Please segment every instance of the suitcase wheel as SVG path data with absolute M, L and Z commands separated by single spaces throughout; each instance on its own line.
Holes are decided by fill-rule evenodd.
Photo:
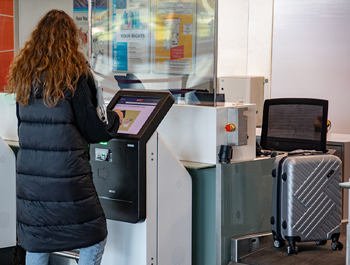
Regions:
M 338 242 L 337 245 L 338 249 L 341 250 L 343 249 L 343 244 L 340 242 Z
M 327 242 L 327 240 L 318 240 L 314 242 L 318 245 L 325 245 Z
M 339 249 L 340 250 L 344 249 L 343 248 L 343 244 L 340 242 L 332 242 L 331 246 L 333 250 Z
M 285 181 L 287 180 L 287 174 L 285 171 L 282 175 L 282 180 Z
M 274 245 L 277 249 L 278 248 L 285 246 L 285 241 L 280 239 L 275 239 L 274 241 Z
M 275 178 L 277 174 L 276 171 L 276 169 L 273 169 L 271 175 L 272 173 L 272 177 Z
M 287 249 L 287 253 L 290 254 L 298 254 L 298 247 L 296 246 L 295 245 L 294 249 L 290 246 L 288 246 Z

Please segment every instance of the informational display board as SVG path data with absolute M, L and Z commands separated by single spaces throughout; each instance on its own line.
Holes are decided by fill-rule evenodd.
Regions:
M 112 50 L 113 54 L 113 61 L 112 72 L 148 73 L 150 70 L 150 30 L 149 26 L 150 18 L 150 0 L 113 0 L 113 46 Z
M 170 1 L 162 0 L 156 0 L 155 21 L 155 44 L 154 73 L 169 73 L 188 74 L 193 72 L 195 60 L 195 40 L 194 36 L 196 32 L 196 26 L 195 19 L 196 9 L 195 0 Z
M 82 49 L 94 71 L 100 79 L 101 86 L 105 88 L 104 92 L 112 91 L 119 88 L 115 84 L 115 76 L 123 76 L 127 73 L 135 74 L 142 82 L 152 85 L 145 86 L 146 89 L 177 89 L 183 86 L 190 88 L 199 86 L 203 89 L 212 89 L 212 81 L 214 58 L 214 40 L 215 2 L 210 1 L 182 0 L 101 0 L 91 1 L 91 20 L 88 19 L 89 11 L 89 0 L 73 0 L 74 6 L 74 18 L 80 30 L 83 43 Z M 89 21 L 91 21 L 91 43 L 88 39 Z M 180 79 L 180 75 L 186 75 L 186 82 Z M 169 81 L 169 76 L 177 76 Z M 91 49 L 89 54 L 89 45 Z
M 87 59 L 88 57 L 88 4 L 87 0 L 74 0 L 73 17 L 74 20 L 78 27 L 79 28 L 82 42 L 81 49 L 81 50 Z
M 92 36 L 91 65 L 92 69 L 98 73 L 107 74 L 109 70 L 108 68 L 109 64 L 109 30 L 108 0 L 96 0 L 92 2 L 92 16 L 91 20 Z M 88 0 L 74 0 L 74 4 L 73 15 L 75 21 L 80 31 L 82 43 L 81 50 L 88 60 Z

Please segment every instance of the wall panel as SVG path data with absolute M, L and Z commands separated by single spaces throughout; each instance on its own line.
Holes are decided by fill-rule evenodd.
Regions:
M 0 0 L 0 14 L 6 15 L 13 16 L 13 0 Z
M 4 86 L 6 86 L 6 77 L 8 73 L 9 65 L 10 65 L 14 55 L 14 53 L 13 51 L 9 51 L 7 52 L 0 52 L 0 91 L 4 91 Z
M 0 51 L 9 50 L 13 50 L 14 44 L 14 40 L 13 21 L 13 17 L 9 17 L 0 15 Z
M 272 26 L 273 0 L 219 0 L 218 7 L 218 76 L 263 76 L 267 79 L 270 79 L 271 69 L 271 58 Z M 264 86 L 265 92 L 265 98 L 270 98 L 270 82 Z
M 329 100 L 329 119 L 332 123 L 331 133 L 350 133 L 350 106 L 349 102 L 350 94 L 350 18 L 350 1 L 346 0 L 274 0 L 274 21 L 272 55 L 271 98 L 286 97 L 309 97 L 325 99 Z
M 4 91 L 4 86 L 5 88 L 6 83 L 5 79 L 8 72 L 9 66 L 13 58 L 14 52 L 14 28 L 13 5 L 13 0 L 0 0 L 0 92 Z

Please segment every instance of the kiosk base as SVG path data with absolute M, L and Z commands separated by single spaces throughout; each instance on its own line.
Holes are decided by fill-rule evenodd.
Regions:
M 111 220 L 107 220 L 108 234 L 107 243 L 102 261 L 102 265 L 118 264 L 123 265 L 180 264 L 191 265 L 191 242 L 192 238 L 191 234 L 192 210 L 192 179 L 187 171 L 169 149 L 159 134 L 155 132 L 146 144 L 146 217 L 145 221 L 137 223 L 131 223 Z

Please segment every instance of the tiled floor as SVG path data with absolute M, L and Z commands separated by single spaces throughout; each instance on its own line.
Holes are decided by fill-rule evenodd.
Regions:
M 344 246 L 342 250 L 335 250 L 335 251 L 331 249 L 331 241 L 329 240 L 326 245 L 316 245 L 315 242 L 297 243 L 299 249 L 299 253 L 296 255 L 287 255 L 287 247 L 276 248 L 272 245 L 249 255 L 245 257 L 240 260 L 241 264 L 260 265 L 278 265 L 282 264 L 287 265 L 320 265 L 324 264 L 341 265 L 345 265 L 346 253 L 346 224 L 343 223 L 342 229 L 339 240 Z

